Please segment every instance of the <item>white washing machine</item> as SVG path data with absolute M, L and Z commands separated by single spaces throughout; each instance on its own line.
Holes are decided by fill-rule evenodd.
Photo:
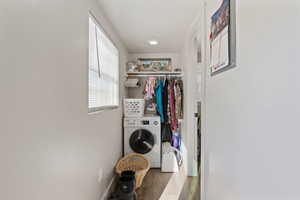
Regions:
M 124 118 L 124 151 L 125 155 L 133 152 L 142 154 L 149 160 L 151 164 L 151 168 L 161 168 L 161 125 L 159 116 L 150 116 L 152 117 L 130 118 Z

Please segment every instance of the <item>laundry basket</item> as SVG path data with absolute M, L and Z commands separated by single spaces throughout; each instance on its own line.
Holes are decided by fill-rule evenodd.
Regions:
M 116 171 L 120 176 L 123 171 L 133 171 L 135 172 L 136 188 L 136 189 L 139 188 L 142 184 L 143 180 L 150 168 L 150 164 L 148 160 L 143 155 L 135 153 L 133 153 L 126 155 L 126 156 L 119 160 L 116 166 Z
M 124 99 L 124 113 L 125 117 L 143 117 L 144 113 L 145 105 L 145 100 L 143 99 Z

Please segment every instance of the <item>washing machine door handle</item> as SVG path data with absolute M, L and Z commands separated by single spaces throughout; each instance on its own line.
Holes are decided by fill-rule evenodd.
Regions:
M 146 141 L 143 141 L 143 145 L 144 144 L 150 149 L 154 148 L 152 147 L 154 146 Z

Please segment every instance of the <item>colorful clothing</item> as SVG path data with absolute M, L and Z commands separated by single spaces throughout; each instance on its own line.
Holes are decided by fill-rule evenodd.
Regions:
M 161 121 L 163 124 L 165 120 L 164 119 L 163 102 L 163 82 L 162 80 L 158 80 L 156 86 L 155 90 L 156 102 L 156 108 L 157 112 L 160 116 Z
M 175 96 L 175 106 L 176 118 L 178 119 L 182 119 L 183 117 L 182 97 L 181 80 L 180 82 L 179 80 L 175 82 L 175 88 L 174 86 Z
M 169 91 L 170 95 L 169 98 L 170 114 L 170 120 L 171 130 L 173 131 L 177 131 L 177 127 L 178 123 L 176 116 L 175 103 L 175 95 L 174 90 L 175 82 L 173 81 L 171 81 L 169 87 Z
M 162 94 L 163 94 L 163 106 L 164 120 L 167 124 L 169 120 L 168 113 L 168 97 L 169 99 L 168 94 L 168 87 L 169 83 L 168 80 L 165 80 L 165 81 Z
M 144 91 L 145 107 L 146 114 L 147 113 L 156 113 L 156 107 L 155 92 L 156 78 L 152 78 L 152 77 L 146 80 Z

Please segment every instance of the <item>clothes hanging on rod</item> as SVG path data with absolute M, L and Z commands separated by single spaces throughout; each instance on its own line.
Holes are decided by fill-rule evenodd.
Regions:
M 164 119 L 167 123 L 169 121 L 168 112 L 168 105 L 169 99 L 168 88 L 169 82 L 166 78 L 164 85 L 163 92 L 163 109 Z
M 165 121 L 163 106 L 163 86 L 164 88 L 163 82 L 162 80 L 158 80 L 156 84 L 155 92 L 156 100 L 156 105 L 157 111 L 160 116 L 161 119 L 161 123 L 164 123 Z
M 162 123 L 161 126 L 161 132 L 162 138 L 162 142 L 168 142 L 172 144 L 173 137 L 173 133 L 172 132 L 169 124 L 167 123 Z
M 145 112 L 149 114 L 153 114 L 155 113 L 159 115 L 161 119 L 162 129 L 162 141 L 169 142 L 174 145 L 174 147 L 180 149 L 180 143 L 178 138 L 179 132 L 179 125 L 178 120 L 183 118 L 183 113 L 183 84 L 182 80 L 170 76 L 166 76 L 161 78 L 165 79 L 163 80 L 160 78 L 152 77 L 148 78 L 145 82 L 144 94 L 145 104 Z
M 175 102 L 176 118 L 178 119 L 182 119 L 183 117 L 183 106 L 182 108 L 183 104 L 183 81 L 181 80 L 177 80 L 176 79 L 174 88 L 175 94 Z
M 149 114 L 149 113 L 154 114 L 156 113 L 156 107 L 155 92 L 156 78 L 152 77 L 146 80 L 144 91 L 145 107 L 145 112 Z
M 171 130 L 173 131 L 177 131 L 177 128 L 178 122 L 176 118 L 175 101 L 174 85 L 174 80 L 171 80 L 168 88 L 169 92 L 169 108 L 171 108 L 167 111 L 169 111 L 169 123 L 171 126 Z

